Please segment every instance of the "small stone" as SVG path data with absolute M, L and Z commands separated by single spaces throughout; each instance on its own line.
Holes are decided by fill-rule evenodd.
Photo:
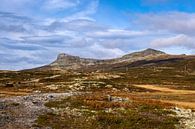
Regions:
M 110 85 L 107 85 L 104 87 L 108 88 L 112 88 L 114 86 Z
M 124 88 L 123 91 L 129 92 L 129 89 L 128 88 Z
M 112 96 L 108 95 L 108 101 L 112 101 Z
M 41 91 L 37 90 L 35 90 L 34 93 L 41 93 Z
M 49 95 L 48 98 L 51 99 L 55 97 L 53 95 Z

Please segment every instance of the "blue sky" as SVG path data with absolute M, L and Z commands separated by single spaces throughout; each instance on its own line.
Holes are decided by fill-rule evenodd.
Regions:
M 164 51 L 173 54 L 195 54 L 195 0 L 12 0 L 11 2 L 6 0 L 0 0 L 0 57 L 0 69 L 16 70 L 36 67 L 51 63 L 59 53 L 66 53 L 83 57 L 104 59 L 118 57 L 128 53 L 148 48 L 152 48 Z

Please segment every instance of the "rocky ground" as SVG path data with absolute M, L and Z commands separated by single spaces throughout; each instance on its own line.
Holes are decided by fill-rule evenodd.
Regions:
M 38 116 L 44 113 L 49 111 L 49 109 L 44 106 L 45 103 L 51 100 L 53 100 L 59 98 L 73 95 L 73 93 L 51 93 L 41 94 L 38 93 L 36 94 L 31 95 L 27 96 L 23 96 L 8 98 L 1 98 L 0 101 L 0 129 L 17 129 L 15 128 L 22 129 L 32 129 L 33 127 L 34 122 Z
M 179 122 L 180 122 L 180 126 L 179 124 L 178 128 L 181 129 L 179 128 L 184 129 L 195 129 L 195 112 L 194 112 L 190 109 L 183 109 L 176 107 L 174 107 L 176 108 L 172 110 L 176 113 L 176 116 L 180 118 L 181 118 Z
M 184 87 L 182 84 L 177 87 L 174 85 L 156 85 L 152 83 L 145 83 L 153 77 L 144 77 L 147 75 L 155 75 L 155 81 L 158 82 L 156 76 L 162 75 L 159 73 L 153 73 L 141 74 L 141 71 L 145 70 L 150 72 L 153 69 L 137 69 L 140 74 L 135 76 L 135 71 L 133 70 L 128 73 L 67 73 L 30 73 L 12 73 L 0 75 L 3 78 L 0 84 L 0 129 L 43 129 L 60 125 L 59 129 L 64 128 L 64 125 L 71 125 L 68 127 L 78 127 L 81 125 L 87 125 L 94 128 L 94 123 L 91 124 L 91 120 L 96 123 L 98 122 L 101 127 L 109 126 L 115 124 L 113 129 L 121 127 L 131 127 L 137 124 L 136 127 L 141 129 L 142 127 L 147 128 L 169 128 L 173 129 L 175 124 L 177 125 L 176 129 L 195 129 L 195 113 L 190 109 L 195 109 L 195 98 L 194 100 L 195 93 L 192 89 L 194 86 L 190 85 L 182 90 L 181 86 Z M 164 112 L 170 109 L 175 112 L 174 117 L 170 118 L 168 113 Z M 194 78 L 190 76 L 190 78 L 184 78 L 190 80 L 189 84 L 193 84 Z M 79 100 L 80 96 L 75 96 L 81 93 L 85 96 Z M 73 100 L 64 99 L 69 96 L 73 97 Z M 175 116 L 180 119 L 179 124 L 178 123 L 177 118 L 175 123 Z M 91 93 L 91 98 L 86 94 L 87 93 Z M 156 108 L 160 103 L 162 107 Z M 185 110 L 181 107 L 190 108 Z M 180 108 L 173 108 L 177 105 Z M 51 107 L 46 106 L 49 103 Z M 118 121 L 120 122 L 124 124 L 118 124 Z M 4 79 L 9 76 L 8 80 Z M 146 126 L 151 125 L 153 126 L 146 127 Z M 125 124 L 130 124 L 126 126 Z
M 51 111 L 52 110 L 44 106 L 45 103 L 50 101 L 51 100 L 55 100 L 74 95 L 75 93 L 36 93 L 31 95 L 26 96 L 22 96 L 6 98 L 1 98 L 0 101 L 0 129 L 17 129 L 15 128 L 22 129 L 36 129 L 39 127 L 34 127 L 35 121 L 39 115 L 46 113 Z M 175 112 L 177 117 L 180 118 L 180 122 L 179 120 L 180 125 L 177 126 L 178 129 L 194 129 L 195 127 L 195 112 L 194 112 L 190 109 L 183 109 L 176 107 L 175 108 L 171 110 Z

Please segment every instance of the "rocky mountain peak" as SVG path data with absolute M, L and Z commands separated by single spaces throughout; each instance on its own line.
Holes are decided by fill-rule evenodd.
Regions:
M 142 51 L 136 52 L 122 56 L 124 57 L 121 57 L 126 59 L 129 58 L 139 58 L 137 57 L 142 58 L 149 56 L 154 56 L 163 55 L 167 53 L 161 51 L 149 48 L 147 49 Z
M 151 54 L 166 54 L 166 53 L 161 51 L 149 48 L 145 50 L 140 52 L 141 53 L 148 55 Z
M 75 69 L 85 66 L 90 65 L 94 65 L 97 61 L 98 60 L 86 58 L 82 58 L 78 56 L 73 56 L 68 54 L 62 53 L 58 55 L 56 60 L 52 63 L 51 62 L 50 66 L 64 68 L 68 68 Z
M 73 56 L 65 53 L 61 53 L 57 56 L 57 60 L 69 57 L 73 57 Z

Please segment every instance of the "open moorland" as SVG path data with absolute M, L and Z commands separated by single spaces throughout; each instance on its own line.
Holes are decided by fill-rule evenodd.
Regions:
M 22 129 L 33 128 L 37 129 L 41 128 L 46 129 L 108 129 L 180 129 L 195 129 L 195 56 L 177 55 L 170 55 L 154 50 L 150 49 L 128 55 L 121 58 L 110 60 L 102 60 L 82 59 L 78 57 L 63 55 L 59 55 L 57 60 L 49 65 L 34 69 L 18 71 L 0 71 L 0 129 L 11 129 L 15 128 Z

